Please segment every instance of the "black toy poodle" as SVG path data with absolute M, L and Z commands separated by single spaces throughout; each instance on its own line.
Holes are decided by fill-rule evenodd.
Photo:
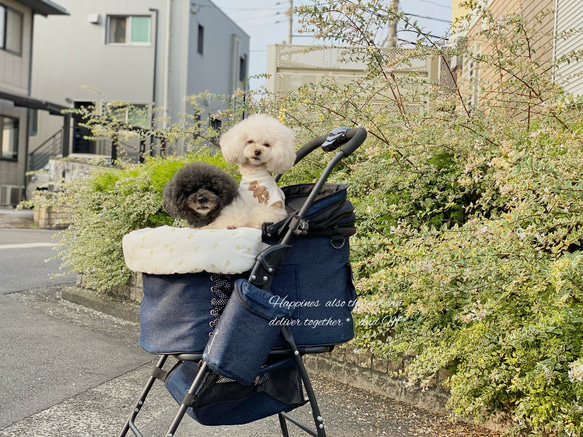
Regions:
M 171 217 L 186 220 L 191 228 L 201 228 L 209 225 L 218 218 L 225 207 L 233 202 L 238 195 L 238 184 L 234 178 L 219 167 L 203 162 L 196 162 L 186 164 L 178 170 L 165 187 L 163 193 L 163 208 Z

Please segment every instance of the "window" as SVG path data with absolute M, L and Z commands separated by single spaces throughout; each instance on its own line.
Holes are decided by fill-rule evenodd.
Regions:
M 20 12 L 2 5 L 0 5 L 0 49 L 1 49 L 20 55 L 22 51 L 23 14 Z
M 218 144 L 220 137 L 221 130 L 222 126 L 222 120 L 215 118 L 209 117 L 208 121 L 209 125 L 209 126 L 212 130 L 212 133 L 210 137 L 210 140 Z
M 107 44 L 145 45 L 151 42 L 151 16 L 108 16 L 107 25 Z
M 248 56 L 244 55 L 240 57 L 239 68 L 239 81 L 242 82 L 246 79 L 247 73 L 247 57 Z
M 117 121 L 127 124 L 134 127 L 148 128 L 150 124 L 149 121 L 150 118 L 149 113 L 149 105 L 130 105 L 121 107 L 115 110 L 115 117 Z
M 468 105 L 477 108 L 480 95 L 480 66 L 479 62 L 476 58 L 481 52 L 481 44 L 477 42 L 470 47 L 468 55 L 463 57 L 462 74 L 462 78 L 464 85 L 465 92 Z
M 222 124 L 222 120 L 214 118 L 209 118 L 209 126 L 217 132 L 218 132 L 221 130 Z
M 98 154 L 98 146 L 94 136 L 90 129 L 82 125 L 81 121 L 73 119 L 72 149 L 73 153 L 87 153 Z M 95 110 L 95 106 L 93 102 L 74 101 L 74 109 L 83 109 L 92 112 Z
M 198 27 L 198 47 L 197 49 L 198 53 L 202 55 L 203 54 L 204 44 L 204 27 L 200 25 Z
M 18 119 L 0 116 L 0 146 L 1 154 L 0 159 L 16 161 L 18 157 L 18 129 L 19 123 Z
M 135 43 L 149 43 L 151 38 L 150 32 L 151 30 L 150 21 L 151 23 L 151 17 L 147 16 L 148 17 L 131 17 L 131 41 Z
M 0 48 L 3 49 L 5 48 L 5 40 L 6 18 L 6 7 L 0 5 Z

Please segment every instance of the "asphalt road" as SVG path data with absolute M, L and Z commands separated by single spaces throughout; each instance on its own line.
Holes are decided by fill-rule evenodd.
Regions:
M 119 341 L 114 332 L 99 332 L 89 328 L 69 317 L 57 317 L 58 313 L 65 309 L 71 314 L 83 314 L 79 308 L 70 308 L 59 298 L 62 286 L 75 284 L 76 274 L 53 278 L 52 274 L 59 273 L 60 259 L 47 260 L 55 256 L 55 231 L 32 229 L 0 229 L 0 351 L 0 435 L 10 437 L 19 435 L 26 436 L 65 435 L 64 429 L 51 431 L 41 428 L 28 427 L 20 433 L 4 429 L 89 390 L 150 361 L 151 356 L 138 348 L 134 342 Z M 122 322 L 108 320 L 101 317 L 93 317 L 102 324 L 118 324 Z M 134 337 L 136 328 L 130 325 Z M 129 338 L 125 332 L 122 339 Z M 78 412 L 71 417 L 80 417 Z
M 60 260 L 54 258 L 56 254 L 54 248 L 57 243 L 54 237 L 57 232 L 49 230 L 29 229 L 0 229 L 0 294 L 25 290 L 37 287 L 75 282 L 76 276 L 70 275 L 52 278 L 52 275 L 60 273 Z

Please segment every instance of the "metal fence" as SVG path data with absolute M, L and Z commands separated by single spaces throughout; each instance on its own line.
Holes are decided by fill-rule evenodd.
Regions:
M 372 59 L 387 72 L 402 77 L 408 76 L 429 77 L 431 66 L 431 59 L 427 57 L 423 58 L 414 57 L 412 49 L 398 48 L 376 48 L 374 54 L 374 58 L 370 57 L 369 48 L 349 48 L 314 46 L 284 45 L 269 46 L 268 56 L 271 78 L 268 84 L 268 90 L 273 92 L 280 91 L 293 91 L 308 83 L 317 83 L 325 79 L 334 79 L 338 85 L 346 85 L 366 75 L 369 70 L 368 62 Z

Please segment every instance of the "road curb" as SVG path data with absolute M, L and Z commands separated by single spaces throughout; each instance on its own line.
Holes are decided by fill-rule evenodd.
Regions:
M 80 287 L 64 287 L 61 293 L 61 298 L 67 301 L 96 310 L 97 311 L 135 323 L 139 323 L 139 305 L 134 303 L 115 298 L 84 289 Z

